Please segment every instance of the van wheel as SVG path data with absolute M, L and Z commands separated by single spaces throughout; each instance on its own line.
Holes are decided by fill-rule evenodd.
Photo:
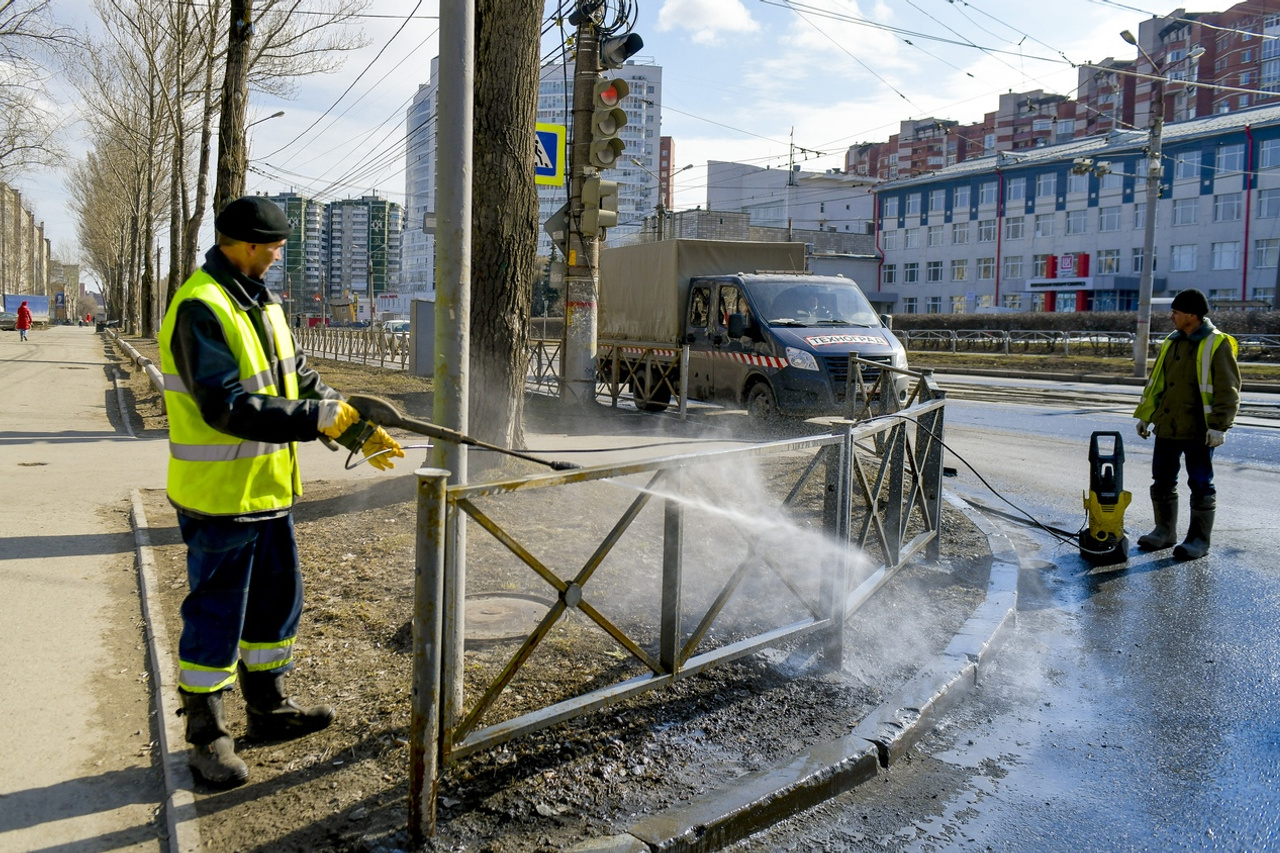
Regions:
M 768 384 L 764 382 L 759 382 L 753 386 L 748 393 L 746 401 L 746 408 L 751 417 L 760 421 L 769 421 L 777 419 L 779 415 L 775 396 Z
M 661 373 L 650 366 L 646 366 L 641 370 L 635 372 L 632 377 L 631 384 L 634 402 L 638 410 L 655 413 L 664 411 L 669 407 L 671 398 L 670 390 L 662 380 Z

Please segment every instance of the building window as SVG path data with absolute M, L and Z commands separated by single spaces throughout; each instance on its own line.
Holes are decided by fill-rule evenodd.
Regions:
M 1026 179 L 1023 177 L 1009 179 L 1006 185 L 1006 200 L 1010 202 L 1025 200 L 1026 196 Z
M 1173 225 L 1178 226 L 1197 224 L 1197 217 L 1199 201 L 1198 197 L 1175 199 L 1173 206 Z
M 933 314 L 941 313 L 941 309 L 942 301 L 940 296 L 932 296 L 927 298 L 926 309 L 926 313 Z
M 882 283 L 886 285 L 891 285 L 896 283 L 897 275 L 897 268 L 895 264 L 886 264 L 882 270 Z
M 956 245 L 969 244 L 969 234 L 970 230 L 968 221 L 961 223 L 953 223 L 952 228 L 952 243 Z
M 1023 256 L 1006 256 L 1003 261 L 1003 274 L 1006 279 L 1023 277 Z
M 1048 254 L 1037 254 L 1033 256 L 1033 263 L 1032 278 L 1044 278 L 1047 274 L 1048 260 L 1051 256 Z
M 918 192 L 906 195 L 905 214 L 909 216 L 919 215 L 921 207 L 921 196 Z
M 945 211 L 945 190 L 939 189 L 930 191 L 928 202 L 928 209 L 930 213 L 940 213 Z
M 1114 275 L 1120 273 L 1120 250 L 1116 249 L 1109 249 L 1107 250 L 1099 250 L 1097 254 L 1098 264 L 1097 273 Z
M 967 209 L 970 205 L 970 187 L 968 185 L 956 187 L 953 192 L 953 210 L 958 213 L 960 210 Z
M 992 242 L 996 242 L 997 232 L 997 222 L 994 220 L 980 220 L 978 224 L 978 243 Z
M 921 237 L 919 228 L 907 228 L 904 233 L 904 248 L 907 250 L 917 249 L 921 248 L 920 239 Z
M 903 312 L 907 314 L 913 314 L 917 313 L 917 297 L 905 297 L 903 300 Z
M 981 183 L 979 187 L 979 206 L 995 205 L 997 198 L 997 182 L 993 181 L 987 181 Z
M 938 247 L 944 245 L 944 227 L 941 225 L 935 225 L 933 226 L 928 226 L 927 233 L 927 243 L 928 247 Z
M 1244 143 L 1223 145 L 1217 149 L 1216 167 L 1219 174 L 1230 172 L 1241 172 L 1244 167 Z M 1246 85 L 1243 78 L 1242 85 Z
M 1259 148 L 1259 168 L 1273 168 L 1280 165 L 1280 138 L 1261 141 Z
M 1009 240 L 1022 239 L 1024 235 L 1024 221 L 1025 217 L 1020 216 L 1008 217 L 1005 220 L 1005 239 Z
M 1242 193 L 1236 192 L 1234 193 L 1225 193 L 1214 197 L 1214 222 L 1237 221 L 1241 219 L 1242 209 Z
M 1007 309 L 1017 310 L 1021 310 L 1022 306 L 1022 298 L 1021 294 L 1004 294 L 1001 298 L 1003 307 Z
M 1200 179 L 1201 153 L 1196 151 L 1178 153 L 1174 159 L 1174 179 Z
M 1141 248 L 1134 248 L 1131 252 L 1131 272 L 1134 274 L 1141 274 L 1143 270 L 1143 264 L 1144 250 Z
M 926 264 L 926 282 L 941 282 L 943 277 L 943 261 L 928 261 Z
M 1184 245 L 1176 245 L 1171 247 L 1171 272 L 1187 272 L 1196 270 L 1197 254 L 1197 247 L 1194 243 Z
M 1036 238 L 1053 237 L 1055 231 L 1053 214 L 1036 214 L 1034 225 Z
M 1265 189 L 1259 191 L 1258 198 L 1258 214 L 1259 218 L 1275 218 L 1280 215 L 1280 189 Z
M 1280 263 L 1280 238 L 1270 238 L 1255 240 L 1255 266 L 1259 268 L 1276 268 Z
M 915 262 L 903 264 L 903 280 L 904 284 L 915 284 L 919 282 L 919 264 Z
M 1234 270 L 1239 268 L 1239 259 L 1241 244 L 1237 241 L 1211 243 L 1211 270 Z
M 984 257 L 977 260 L 977 280 L 984 281 L 994 280 L 996 268 L 995 257 Z
M 1056 183 L 1057 175 L 1053 173 L 1045 173 L 1037 176 L 1036 181 L 1036 198 L 1051 198 L 1055 196 L 1056 192 Z
M 968 259 L 955 259 L 951 261 L 951 280 L 957 282 L 968 281 Z
M 1120 231 L 1121 207 L 1117 206 L 1105 207 L 1099 209 L 1099 232 Z
M 1099 185 L 1101 190 L 1114 190 L 1123 188 L 1123 174 L 1115 171 L 1110 171 L 1101 176 Z
M 1067 176 L 1067 194 L 1082 194 L 1087 192 L 1088 188 L 1088 174 L 1076 174 L 1072 173 Z
M 1066 213 L 1066 235 L 1077 235 L 1086 233 L 1087 229 L 1087 210 L 1073 210 Z M 1038 232 L 1037 236 L 1041 236 Z
M 1269 287 L 1256 287 L 1252 289 L 1252 298 L 1255 300 L 1265 301 L 1269 306 L 1275 307 L 1275 294 L 1276 288 L 1273 286 Z
M 1134 204 L 1133 213 L 1134 211 L 1134 224 L 1133 226 L 1135 230 L 1145 228 L 1146 210 L 1146 202 L 1139 202 Z
M 899 204 L 899 200 L 898 196 L 888 196 L 883 199 L 882 210 L 882 217 L 885 219 L 896 219 L 898 216 Z
M 962 314 L 966 313 L 967 305 L 967 300 L 965 296 L 961 295 L 959 296 L 952 296 L 950 300 L 951 304 L 951 313 L 956 314 Z
M 899 243 L 899 232 L 896 230 L 884 232 L 882 237 L 883 249 L 886 252 L 897 251 Z

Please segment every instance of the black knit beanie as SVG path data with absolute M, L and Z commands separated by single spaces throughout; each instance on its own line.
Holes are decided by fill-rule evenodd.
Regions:
M 1171 305 L 1172 310 L 1195 315 L 1203 319 L 1209 312 L 1209 304 L 1204 294 L 1196 289 L 1187 289 L 1178 293 L 1174 298 Z
M 288 238 L 293 229 L 282 209 L 269 199 L 259 196 L 244 196 L 228 203 L 215 219 L 215 229 L 221 234 L 232 239 L 254 244 L 269 244 Z

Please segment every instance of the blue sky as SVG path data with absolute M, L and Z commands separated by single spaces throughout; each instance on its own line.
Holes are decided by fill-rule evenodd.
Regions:
M 786 167 L 791 143 L 812 153 L 796 153 L 803 168 L 818 171 L 842 166 L 844 151 L 853 143 L 888 139 L 902 120 L 930 116 L 972 123 L 996 108 L 999 93 L 1038 89 L 1072 96 L 1077 80 L 1076 63 L 1134 55 L 1118 34 L 1154 14 L 1168 14 L 1177 6 L 1140 0 L 1063 0 L 1035 3 L 1024 0 L 884 0 L 877 2 L 815 0 L 637 0 L 635 29 L 646 43 L 638 58 L 663 66 L 663 134 L 676 138 L 676 165 L 695 164 L 676 179 L 676 208 L 705 204 L 705 162 L 714 159 Z M 370 46 L 351 55 L 340 73 L 301 79 L 292 101 L 251 96 L 250 121 L 284 109 L 285 117 L 267 120 L 250 129 L 252 166 L 247 189 L 255 192 L 293 189 L 325 199 L 360 195 L 371 190 L 402 203 L 404 112 L 437 51 L 438 0 L 372 0 L 362 20 Z M 55 170 L 17 182 L 44 221 L 57 257 L 74 255 L 74 224 L 67 211 L 63 174 Z M 73 91 L 56 77 L 47 89 L 58 110 L 67 116 L 68 141 L 74 155 L 84 151 Z M 65 0 L 53 8 L 67 22 L 93 18 L 88 0 Z M 544 60 L 560 53 L 559 30 L 553 26 L 543 44 Z M 1227 9 L 1226 1 L 1206 8 Z

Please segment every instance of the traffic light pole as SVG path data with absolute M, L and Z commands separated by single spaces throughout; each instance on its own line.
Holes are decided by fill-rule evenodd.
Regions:
M 595 361 L 597 346 L 598 240 L 595 232 L 583 235 L 581 226 L 582 192 L 585 179 L 595 174 L 590 162 L 594 87 L 598 76 L 599 44 L 595 27 L 589 19 L 578 25 L 576 41 L 577 50 L 574 75 L 572 144 L 569 154 L 570 178 L 570 201 L 567 213 L 564 342 L 562 348 L 562 401 L 571 406 L 585 406 L 595 401 Z

